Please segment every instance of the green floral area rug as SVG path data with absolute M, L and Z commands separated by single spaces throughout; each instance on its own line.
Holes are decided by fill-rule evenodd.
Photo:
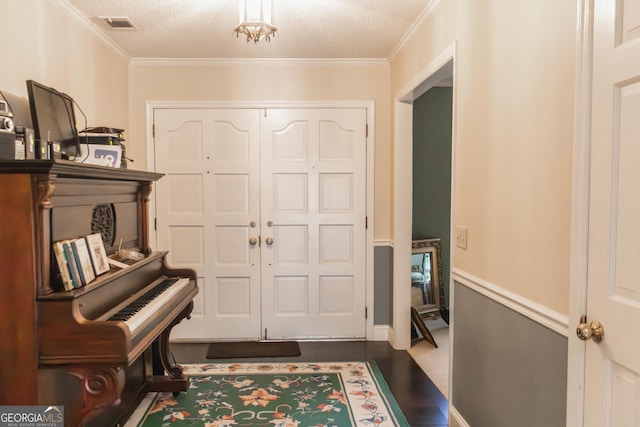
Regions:
M 341 362 L 337 363 L 303 363 L 261 364 L 257 363 L 182 365 L 190 380 L 189 390 L 176 396 L 170 393 L 155 393 L 149 396 L 150 404 L 137 415 L 140 420 L 136 425 L 142 427 L 172 427 L 193 426 L 216 427 L 248 427 L 252 426 L 289 427 L 409 426 L 387 386 L 375 362 Z

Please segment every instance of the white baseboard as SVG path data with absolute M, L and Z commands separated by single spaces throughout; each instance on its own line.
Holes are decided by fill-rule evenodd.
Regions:
M 459 413 L 451 404 L 449 407 L 449 427 L 470 427 L 470 426 Z
M 389 341 L 389 326 L 387 325 L 374 325 L 373 336 L 373 341 Z

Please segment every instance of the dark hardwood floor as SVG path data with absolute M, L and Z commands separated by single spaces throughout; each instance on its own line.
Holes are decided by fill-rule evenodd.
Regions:
M 178 363 L 247 362 L 281 362 L 288 361 L 311 362 L 350 361 L 375 361 L 410 425 L 414 427 L 439 427 L 448 425 L 448 408 L 447 400 L 406 351 L 395 350 L 386 342 L 360 341 L 356 342 L 300 342 L 301 355 L 297 357 L 274 357 L 258 359 L 206 359 L 207 343 L 171 343 L 171 349 Z

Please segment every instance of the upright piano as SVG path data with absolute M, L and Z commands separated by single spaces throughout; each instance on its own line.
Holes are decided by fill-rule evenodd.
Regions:
M 65 426 L 120 426 L 149 391 L 181 392 L 188 388 L 188 380 L 171 356 L 168 344 L 171 328 L 190 315 L 197 290 L 195 272 L 190 269 L 171 268 L 167 263 L 167 252 L 152 252 L 149 243 L 149 200 L 153 184 L 162 174 L 79 164 L 69 161 L 28 160 L 0 162 L 0 342 L 0 405 L 64 406 Z M 141 259 L 126 261 L 127 266 L 113 267 L 83 287 L 65 291 L 52 247 L 53 242 L 76 238 L 100 232 L 108 256 L 122 249 L 142 254 Z

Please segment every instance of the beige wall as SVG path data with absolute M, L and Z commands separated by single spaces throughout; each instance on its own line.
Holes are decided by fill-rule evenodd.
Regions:
M 128 60 L 94 37 L 54 1 L 44 0 L 3 1 L 0 16 L 0 27 L 3 31 L 3 44 L 2 64 L 0 68 L 0 89 L 27 98 L 26 80 L 32 79 L 71 95 L 86 114 L 89 126 L 105 125 L 128 128 Z M 84 128 L 84 120 L 77 110 L 79 128 Z
M 393 93 L 406 86 L 448 46 L 457 41 L 454 111 L 455 131 L 454 222 L 468 227 L 468 250 L 455 249 L 454 267 L 563 314 L 569 312 L 569 275 L 573 117 L 576 27 L 576 2 L 547 0 L 537 2 L 502 0 L 448 0 L 391 62 L 391 84 Z
M 145 101 L 230 101 L 234 102 L 325 101 L 374 101 L 376 110 L 375 125 L 375 239 L 390 239 L 391 219 L 390 194 L 391 180 L 390 155 L 389 68 L 385 61 L 369 62 L 360 65 L 299 62 L 275 62 L 258 64 L 247 62 L 187 65 L 151 65 L 129 61 L 72 18 L 69 10 L 59 6 L 58 0 L 14 0 L 4 2 L 0 22 L 9 42 L 5 44 L 3 65 L 0 69 L 0 89 L 22 96 L 27 97 L 25 80 L 32 79 L 71 95 L 87 115 L 88 126 L 124 127 L 128 157 L 135 159 L 130 168 L 146 169 Z M 85 127 L 82 117 L 78 111 L 79 128 Z
M 271 62 L 249 62 L 158 64 L 133 63 L 131 67 L 131 130 L 130 135 L 133 143 L 128 146 L 128 154 L 135 159 L 135 168 L 142 168 L 146 161 L 145 126 L 146 102 L 192 101 L 266 103 L 312 101 L 375 101 L 375 107 L 375 235 L 375 239 L 388 239 L 390 235 L 390 185 L 391 181 L 390 158 L 390 101 L 388 89 L 389 75 L 387 62 L 373 62 L 360 65 L 285 61 Z
M 0 76 L 0 89 L 26 97 L 25 79 L 34 79 L 71 95 L 87 114 L 89 126 L 106 125 L 126 128 L 128 154 L 136 160 L 135 169 L 146 168 L 145 101 L 355 101 L 376 101 L 375 148 L 375 239 L 392 239 L 392 97 L 411 82 L 437 55 L 457 40 L 458 44 L 455 109 L 456 170 L 455 175 L 454 223 L 467 225 L 469 232 L 469 249 L 455 251 L 454 267 L 562 313 L 568 314 L 569 250 L 576 4 L 569 1 L 447 0 L 391 62 L 356 65 L 289 62 L 171 65 L 129 64 L 126 59 L 100 41 L 57 6 L 57 0 L 4 1 L 0 24 L 6 34 Z

